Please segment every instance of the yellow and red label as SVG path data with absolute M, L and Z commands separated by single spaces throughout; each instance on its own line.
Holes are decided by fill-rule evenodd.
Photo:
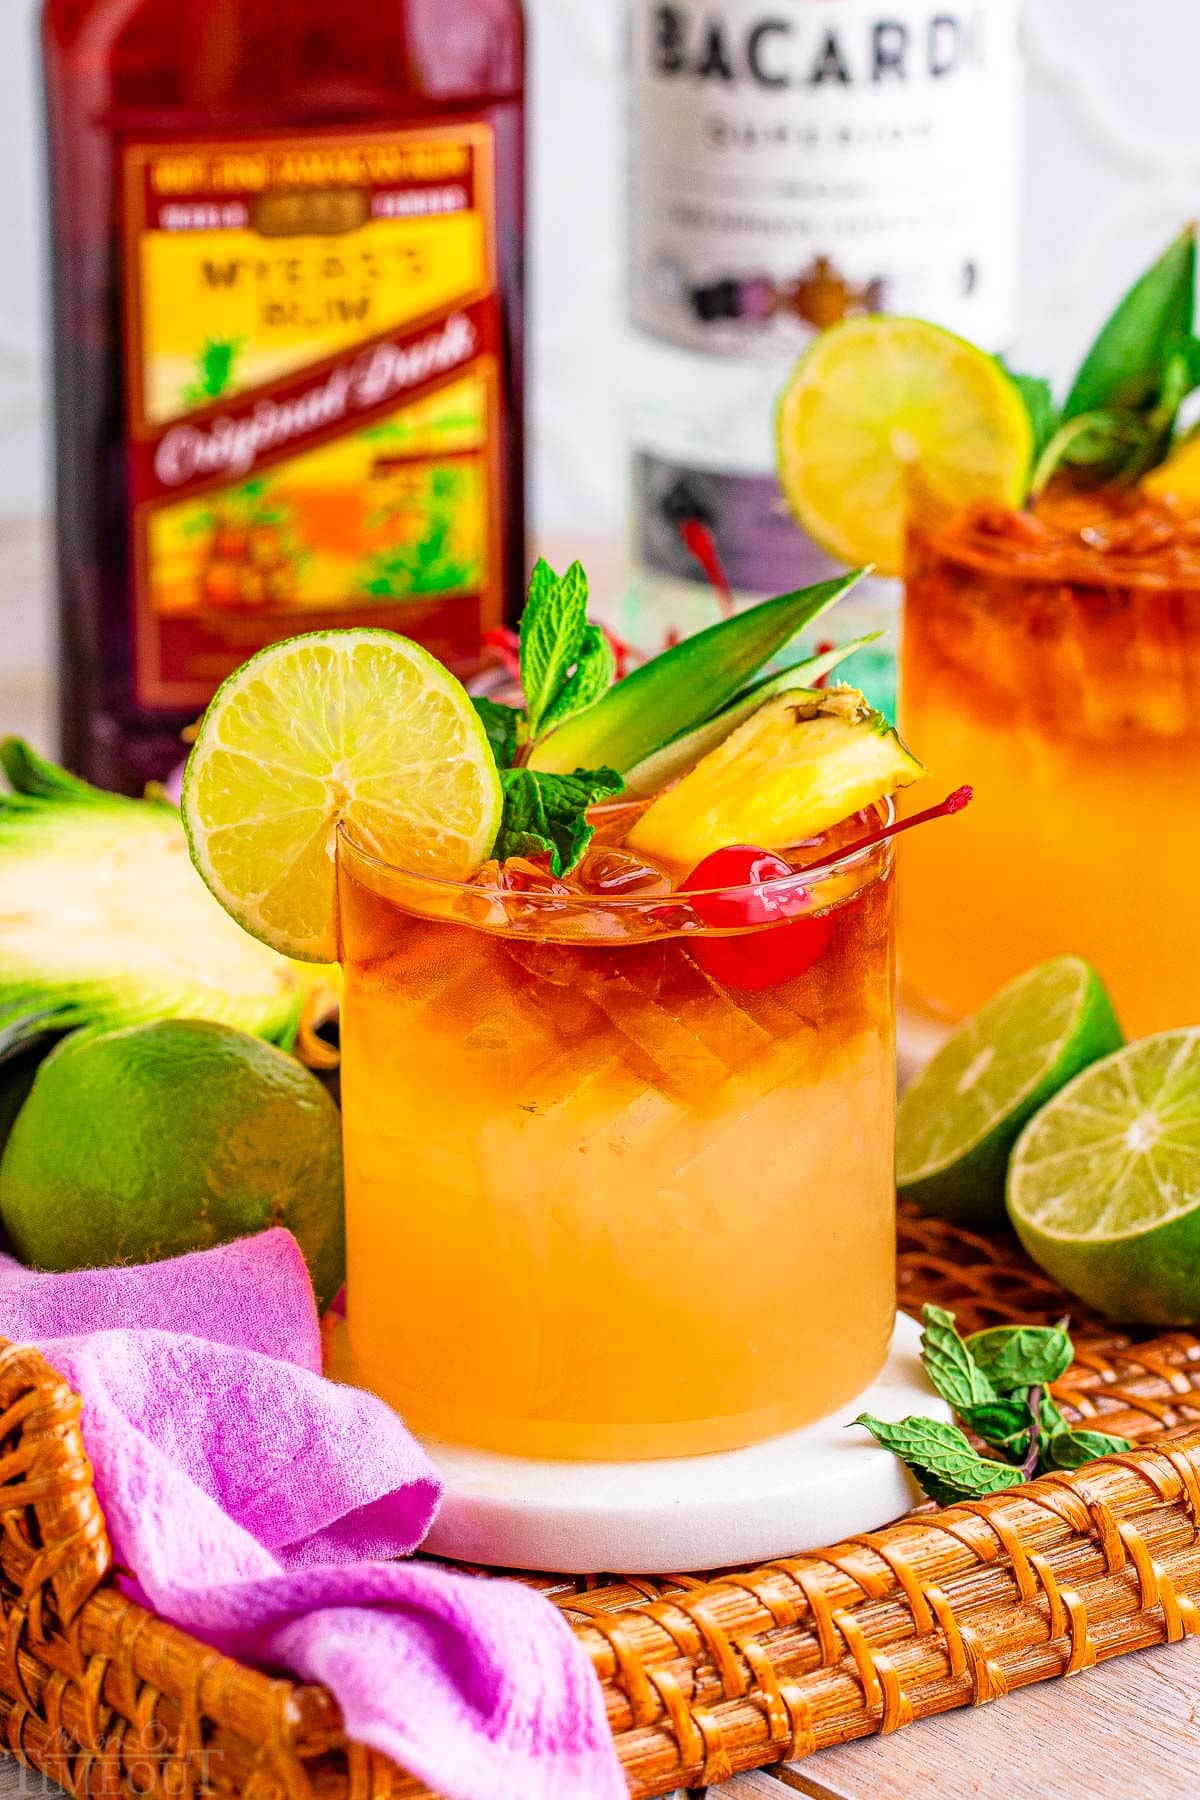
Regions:
M 330 133 L 221 142 L 129 145 L 124 152 L 123 219 L 129 477 L 132 515 L 135 698 L 143 708 L 175 711 L 204 705 L 221 680 L 257 648 L 298 631 L 366 622 L 403 630 L 452 663 L 468 662 L 501 612 L 502 542 L 497 500 L 501 341 L 494 238 L 493 143 L 489 127 L 471 124 L 373 134 Z

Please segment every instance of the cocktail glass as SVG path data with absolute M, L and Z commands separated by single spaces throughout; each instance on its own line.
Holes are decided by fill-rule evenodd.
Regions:
M 976 799 L 953 834 L 913 833 L 901 850 L 900 959 L 905 996 L 952 1020 L 975 1009 L 1005 982 L 1046 957 L 1075 952 L 1091 960 L 1109 987 L 1126 1030 L 1135 1034 L 1200 1021 L 1200 965 L 1195 946 L 1195 894 L 1200 877 L 1200 519 L 1163 500 L 1108 492 L 1055 497 L 1031 514 L 981 506 L 942 524 L 926 521 L 912 532 L 901 666 L 901 724 L 935 774 L 951 770 L 972 782 Z
M 786 918 L 740 935 L 756 954 L 799 926 L 819 953 L 809 969 L 778 985 L 730 987 L 704 964 L 739 895 L 683 895 L 619 848 L 632 809 L 614 807 L 581 871 L 566 884 L 510 862 L 463 886 L 390 869 L 343 836 L 340 851 L 349 1349 L 356 1373 L 427 1437 L 530 1457 L 625 1460 L 712 1452 L 749 1444 L 824 1416 L 865 1390 L 886 1360 L 894 1327 L 894 1028 L 892 847 L 885 843 L 839 861 L 837 852 L 880 821 L 859 819 L 802 851 L 805 873 L 777 884 Z

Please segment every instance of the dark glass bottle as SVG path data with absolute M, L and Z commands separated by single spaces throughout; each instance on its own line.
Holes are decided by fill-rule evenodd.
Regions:
M 381 623 L 418 638 L 463 674 L 480 665 L 482 635 L 514 610 L 523 579 L 524 30 L 519 0 L 44 0 L 43 19 L 53 216 L 63 751 L 69 763 L 97 782 L 134 793 L 179 763 L 182 733 L 226 674 L 260 646 L 295 632 L 351 623 Z

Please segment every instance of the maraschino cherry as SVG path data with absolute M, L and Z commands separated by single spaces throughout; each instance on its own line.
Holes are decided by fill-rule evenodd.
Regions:
M 756 847 L 737 845 L 715 851 L 701 861 L 682 885 L 682 891 L 696 893 L 691 910 L 702 923 L 716 930 L 774 926 L 742 937 L 696 938 L 689 945 L 693 958 L 708 975 L 733 991 L 759 991 L 795 980 L 820 960 L 828 948 L 833 931 L 828 917 L 802 917 L 808 905 L 808 891 L 796 878 L 792 867 L 779 856 Z

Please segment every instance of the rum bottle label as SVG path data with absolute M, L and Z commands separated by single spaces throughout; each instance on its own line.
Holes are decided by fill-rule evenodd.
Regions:
M 631 0 L 631 310 L 637 328 L 676 345 L 715 354 L 780 356 L 801 349 L 815 330 L 856 312 L 885 311 L 927 316 L 999 349 L 1011 334 L 1016 301 L 1015 230 L 1018 160 L 1017 0 L 778 0 Z
M 501 328 L 496 267 L 493 132 L 485 123 L 403 130 L 248 136 L 235 140 L 126 143 L 121 152 L 127 458 L 133 553 L 133 688 L 139 708 L 172 713 L 204 706 L 217 684 L 259 647 L 293 632 L 366 623 L 402 630 L 454 665 L 478 656 L 482 634 L 502 619 L 504 546 L 496 502 L 501 413 Z

